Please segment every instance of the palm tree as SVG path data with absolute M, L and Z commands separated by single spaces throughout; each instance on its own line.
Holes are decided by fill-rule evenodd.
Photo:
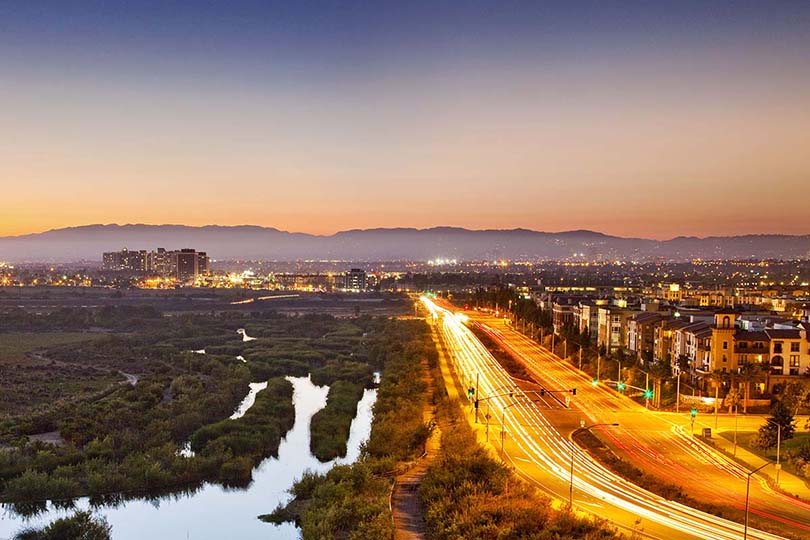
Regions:
M 708 380 L 715 389 L 715 414 L 719 408 L 719 393 L 720 387 L 724 385 L 728 381 L 730 373 L 717 369 L 707 375 Z
M 763 373 L 763 364 L 754 362 L 748 362 L 740 366 L 738 376 L 744 383 L 743 413 L 747 413 L 747 407 L 750 397 L 750 386 L 752 382 L 759 381 Z

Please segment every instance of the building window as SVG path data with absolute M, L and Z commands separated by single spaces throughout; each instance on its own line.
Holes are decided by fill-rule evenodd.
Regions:
M 790 367 L 799 367 L 800 365 L 800 355 L 790 355 Z
M 726 350 L 728 349 L 728 343 L 729 342 L 725 341 L 723 343 L 723 349 Z
M 792 342 L 791 345 L 791 352 L 800 352 L 800 343 L 798 342 Z
M 723 355 L 722 358 L 722 362 L 725 363 L 727 362 L 727 358 L 726 355 Z
M 777 354 L 781 354 L 783 351 L 782 343 L 781 341 L 779 342 L 774 342 L 774 353 Z
M 742 349 L 747 349 L 748 347 L 748 343 L 746 342 L 740 342 L 739 347 Z
M 729 316 L 725 316 L 723 319 L 723 327 L 725 328 L 729 328 L 730 322 L 730 318 Z

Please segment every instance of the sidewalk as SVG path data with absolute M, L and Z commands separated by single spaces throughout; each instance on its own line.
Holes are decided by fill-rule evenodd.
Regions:
M 425 453 L 406 471 L 396 477 L 391 496 L 392 515 L 395 529 L 394 540 L 423 540 L 427 539 L 424 518 L 424 511 L 418 496 L 418 491 L 432 461 L 439 453 L 441 442 L 441 432 L 435 421 L 433 406 L 429 399 L 423 411 L 423 422 L 435 425 L 425 445 Z M 433 382 L 429 367 L 424 360 L 423 365 L 427 387 L 426 392 L 429 397 L 433 395 Z
M 736 448 L 736 459 L 751 470 L 770 462 L 770 464 L 756 474 L 768 479 L 770 485 L 775 487 L 776 471 L 775 462 L 764 459 L 739 444 Z M 803 479 L 782 469 L 779 473 L 779 489 L 789 495 L 810 501 L 810 489 Z M 725 453 L 729 457 L 734 455 L 734 443 L 720 434 L 729 432 L 725 431 L 720 433 L 712 433 L 711 444 Z

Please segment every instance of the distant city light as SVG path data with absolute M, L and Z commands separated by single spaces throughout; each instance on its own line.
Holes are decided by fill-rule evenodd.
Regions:
M 457 265 L 458 263 L 457 259 L 441 258 L 435 258 L 437 259 L 432 259 L 428 261 L 428 266 L 450 266 Z

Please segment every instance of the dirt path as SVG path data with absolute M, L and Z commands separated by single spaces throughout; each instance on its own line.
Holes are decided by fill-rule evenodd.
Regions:
M 428 467 L 440 450 L 441 431 L 435 423 L 433 405 L 428 401 L 423 412 L 423 422 L 435 425 L 425 445 L 425 452 L 407 471 L 395 477 L 395 483 L 392 493 L 392 507 L 395 530 L 394 540 L 422 540 L 427 538 L 424 519 L 424 511 L 418 497 L 418 490 L 427 472 Z M 433 396 L 433 382 L 427 362 L 423 360 L 424 377 L 427 387 L 427 396 Z

